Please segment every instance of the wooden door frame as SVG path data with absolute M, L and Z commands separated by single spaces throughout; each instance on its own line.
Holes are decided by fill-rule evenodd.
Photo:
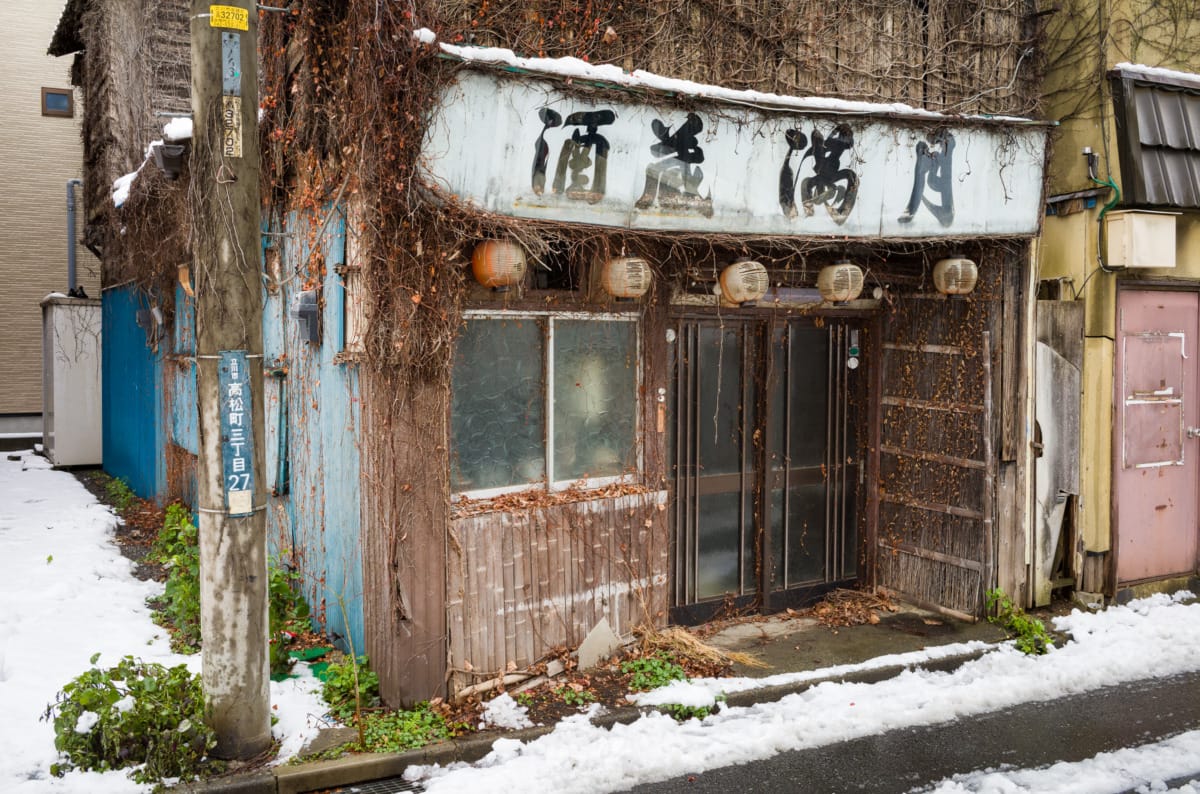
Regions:
M 868 582 L 867 549 L 876 512 L 868 508 L 868 496 L 873 495 L 878 463 L 879 402 L 876 387 L 879 378 L 878 353 L 869 342 L 878 342 L 882 319 L 879 312 L 857 310 L 796 314 L 772 308 L 739 310 L 734 318 L 722 317 L 717 311 L 678 306 L 668 317 L 668 327 L 676 329 L 680 323 L 729 321 L 745 327 L 745 332 L 756 337 L 751 347 L 758 354 L 749 367 L 767 383 L 773 374 L 774 356 L 768 355 L 776 331 L 797 320 L 808 320 L 817 328 L 821 319 L 859 329 L 862 335 L 860 359 L 866 371 L 864 420 L 867 424 L 867 441 L 859 440 L 859 447 L 865 453 L 858 462 L 865 487 L 856 486 L 856 580 Z M 811 602 L 825 593 L 845 585 L 849 579 L 837 579 L 773 591 L 769 562 L 773 550 L 767 520 L 766 484 L 768 451 L 765 431 L 757 441 L 751 440 L 754 462 L 758 472 L 751 490 L 754 506 L 755 536 L 753 546 L 758 557 L 755 567 L 755 592 L 670 606 L 670 618 L 673 623 L 692 624 L 709 621 L 721 613 L 747 611 L 766 613 Z M 760 388 L 757 395 L 757 427 L 769 428 L 772 407 L 768 388 Z M 674 521 L 671 531 L 671 558 L 674 567 L 680 531 Z M 670 376 L 677 390 L 679 360 L 677 351 Z M 679 499 L 678 478 L 673 478 L 672 503 Z M 677 394 L 673 409 L 678 412 L 681 397 Z M 671 588 L 673 600 L 679 591 L 676 583 Z M 672 420 L 678 429 L 678 414 Z

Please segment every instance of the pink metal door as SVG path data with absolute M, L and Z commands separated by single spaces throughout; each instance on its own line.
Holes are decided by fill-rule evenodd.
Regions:
M 1119 294 L 1116 348 L 1114 461 L 1115 485 L 1114 536 L 1118 582 L 1124 583 L 1190 572 L 1195 569 L 1197 546 L 1197 503 L 1200 448 L 1196 358 L 1199 298 L 1195 293 L 1128 290 Z

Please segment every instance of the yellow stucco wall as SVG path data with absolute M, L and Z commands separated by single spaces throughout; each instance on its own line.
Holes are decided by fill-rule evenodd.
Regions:
M 0 28 L 0 82 L 5 85 L 0 116 L 0 140 L 4 140 L 4 156 L 0 161 L 0 329 L 0 414 L 41 413 L 41 299 L 52 291 L 66 292 L 67 256 L 66 225 L 66 180 L 82 175 L 82 148 L 80 136 L 81 107 L 79 92 L 75 91 L 75 118 L 45 116 L 41 115 L 41 87 L 70 89 L 70 58 L 55 58 L 45 54 L 66 0 L 19 0 L 6 6 L 13 11 Z M 98 261 L 86 248 L 76 246 L 79 280 L 91 297 L 99 297 Z M 78 229 L 83 229 L 82 190 L 77 190 Z
M 1097 172 L 1101 179 L 1111 176 L 1120 186 L 1124 181 L 1120 172 L 1112 99 L 1105 73 L 1118 63 L 1129 62 L 1200 73 L 1200 19 L 1184 19 L 1162 24 L 1169 5 L 1143 0 L 1113 0 L 1099 4 L 1085 0 L 1067 0 L 1057 8 L 1065 20 L 1075 20 L 1075 29 L 1068 22 L 1066 30 L 1077 39 L 1051 46 L 1051 60 L 1072 66 L 1050 74 L 1044 86 L 1048 116 L 1061 122 L 1053 137 L 1053 154 L 1048 171 L 1048 197 L 1101 187 L 1089 179 L 1083 149 L 1087 146 L 1098 155 Z M 1086 301 L 1081 443 L 1081 487 L 1080 534 L 1088 551 L 1109 551 L 1112 540 L 1111 494 L 1113 427 L 1113 390 L 1117 291 L 1120 286 L 1160 286 L 1200 289 L 1200 211 L 1181 214 L 1176 221 L 1176 268 L 1139 270 L 1110 274 L 1097 270 L 1098 215 L 1111 196 L 1106 190 L 1097 197 L 1096 206 L 1070 215 L 1046 217 L 1038 264 L 1040 279 L 1069 279 L 1064 294 Z M 1099 41 L 1102 28 L 1109 34 L 1088 58 L 1080 41 Z

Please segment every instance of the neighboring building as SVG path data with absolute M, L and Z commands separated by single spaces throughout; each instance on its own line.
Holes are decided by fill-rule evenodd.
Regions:
M 844 585 L 880 586 L 956 616 L 981 616 L 986 589 L 999 585 L 1023 603 L 1028 596 L 1027 527 L 1032 478 L 1030 241 L 1039 233 L 1046 124 L 1013 118 L 1037 107 L 1024 14 L 979 3 L 798 4 L 793 18 L 759 17 L 734 0 L 662 15 L 644 3 L 594 19 L 550 2 L 461 15 L 448 4 L 429 24 L 445 42 L 472 42 L 480 48 L 432 45 L 395 4 L 297 2 L 289 15 L 261 12 L 264 185 L 264 336 L 267 515 L 273 550 L 302 572 L 308 597 L 334 638 L 368 653 L 389 702 L 428 698 L 528 669 L 605 621 L 619 633 L 738 611 L 783 609 Z M 134 278 L 137 290 L 111 321 L 157 307 L 164 319 L 141 343 L 164 363 L 150 378 L 164 397 L 148 405 L 156 437 L 132 462 L 185 470 L 195 462 L 194 312 L 177 248 L 106 265 L 106 286 Z M 104 13 L 128 15 L 136 0 L 82 0 L 86 69 L 106 69 Z M 158 187 L 143 171 L 126 206 L 107 213 L 137 237 Z M 481 48 L 491 44 L 562 57 L 526 60 Z M 150 493 L 175 493 L 167 475 L 150 478 Z
M 1200 316 L 1200 21 L 1193 13 L 1177 16 L 1178 5 L 1108 0 L 1098 3 L 1067 3 L 1051 26 L 1050 63 L 1060 65 L 1047 76 L 1048 115 L 1064 119 L 1050 170 L 1048 207 L 1039 259 L 1042 299 L 1038 304 L 1039 421 L 1046 458 L 1040 473 L 1036 550 L 1040 569 L 1036 603 L 1047 603 L 1055 586 L 1125 598 L 1140 588 L 1185 587 L 1200 567 L 1200 385 L 1196 361 Z
M 187 385 L 190 362 L 176 362 L 163 345 L 173 312 L 176 268 L 189 258 L 186 223 L 181 220 L 186 182 L 168 183 L 152 164 L 141 171 L 142 189 L 137 215 L 119 212 L 113 201 L 114 180 L 142 166 L 148 143 L 162 136 L 162 128 L 173 116 L 190 114 L 188 3 L 175 0 L 68 0 L 57 23 L 38 42 L 50 41 L 50 54 L 61 57 L 56 61 L 86 98 L 86 112 L 82 112 L 86 215 L 81 215 L 79 234 L 103 260 L 100 285 L 88 293 L 102 300 L 103 419 L 103 467 L 111 476 L 123 478 L 138 495 L 166 500 L 186 493 L 191 484 L 178 455 L 172 456 L 166 397 L 177 381 Z
M 68 293 L 68 235 L 67 228 L 68 180 L 82 178 L 83 163 L 80 127 L 83 111 L 79 95 L 71 83 L 70 64 L 46 54 L 46 48 L 62 10 L 63 3 L 19 0 L 6 6 L 10 13 L 0 33 L 0 44 L 5 54 L 0 63 L 0 77 L 4 86 L 0 131 L 5 150 L 0 167 L 0 283 L 0 435 L 0 439 L 30 445 L 42 436 L 42 301 L 49 293 Z M 100 293 L 98 260 L 78 242 L 75 246 L 78 285 L 94 298 Z M 77 186 L 73 189 L 82 232 L 84 190 Z

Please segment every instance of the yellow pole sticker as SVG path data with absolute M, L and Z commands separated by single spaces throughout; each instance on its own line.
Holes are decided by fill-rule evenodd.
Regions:
M 249 11 L 235 6 L 217 5 L 210 5 L 210 27 L 234 29 L 248 31 Z

